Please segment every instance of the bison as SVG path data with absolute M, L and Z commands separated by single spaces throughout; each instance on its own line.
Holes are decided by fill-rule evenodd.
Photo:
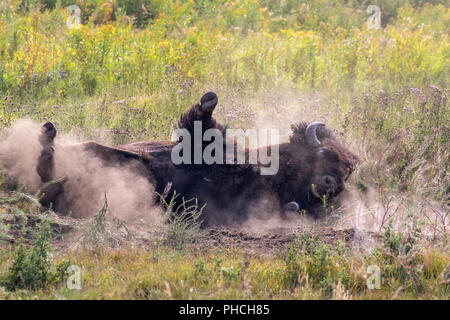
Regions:
M 174 141 L 151 141 L 135 142 L 115 147 L 109 147 L 92 142 L 83 143 L 64 147 L 69 152 L 84 151 L 101 160 L 105 165 L 115 166 L 124 164 L 153 184 L 155 193 L 168 200 L 176 194 L 181 195 L 175 201 L 197 198 L 200 205 L 206 204 L 203 215 L 204 225 L 217 225 L 243 222 L 252 213 L 295 211 L 303 210 L 313 214 L 317 208 L 322 206 L 324 198 L 331 199 L 340 193 L 344 188 L 344 183 L 358 163 L 358 158 L 339 143 L 332 131 L 322 123 L 316 122 L 309 124 L 302 122 L 292 126 L 292 133 L 288 142 L 277 144 L 279 171 L 272 175 L 262 175 L 263 164 L 259 162 L 255 163 L 185 163 L 175 164 L 172 160 L 172 152 L 185 138 Z M 52 206 L 56 212 L 65 213 L 71 210 L 71 191 L 66 188 L 65 183 L 71 179 L 70 175 L 64 179 L 55 180 L 54 167 L 54 139 L 57 131 L 52 123 L 48 122 L 43 125 L 40 140 L 42 151 L 38 160 L 37 171 L 43 183 L 41 190 L 43 194 L 41 201 L 44 206 Z M 219 130 L 226 137 L 226 128 L 215 120 L 212 115 L 218 101 L 217 94 L 209 92 L 180 117 L 178 128 L 183 129 L 190 133 L 193 140 L 196 120 L 200 122 L 203 133 L 210 129 Z M 239 150 L 249 157 L 249 149 L 241 146 Z M 160 198 L 150 194 L 147 196 L 157 202 Z M 203 142 L 202 150 L 207 146 Z M 275 148 L 269 146 L 269 151 Z M 191 143 L 193 149 L 195 141 Z

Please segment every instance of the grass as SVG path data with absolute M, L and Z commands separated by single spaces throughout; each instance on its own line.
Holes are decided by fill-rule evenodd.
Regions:
M 19 289 L 26 289 L 35 290 L 62 281 L 65 277 L 66 270 L 70 265 L 70 261 L 66 260 L 60 262 L 53 270 L 50 261 L 49 257 L 51 246 L 51 241 L 52 235 L 49 221 L 47 220 L 36 225 L 36 235 L 31 247 L 26 247 L 24 243 L 19 243 L 14 251 L 13 260 L 7 272 L 0 280 L 0 284 L 10 291 L 15 291 Z
M 219 95 L 218 119 L 234 127 L 274 126 L 286 129 L 293 120 L 322 120 L 335 129 L 341 140 L 361 157 L 362 162 L 349 181 L 349 188 L 357 190 L 357 197 L 370 209 L 373 201 L 380 204 L 381 215 L 376 227 L 383 236 L 382 244 L 368 252 L 354 252 L 343 246 L 301 232 L 288 250 L 261 255 L 235 248 L 195 249 L 188 240 L 200 235 L 201 209 L 190 203 L 180 210 L 173 208 L 165 213 L 171 222 L 156 246 L 146 250 L 126 246 L 113 249 L 107 245 L 119 241 L 111 232 L 120 229 L 131 237 L 126 225 L 108 211 L 107 202 L 97 215 L 85 223 L 84 236 L 90 247 L 58 250 L 52 246 L 60 241 L 53 239 L 48 247 L 36 245 L 37 219 L 50 219 L 50 226 L 68 222 L 39 206 L 36 196 L 2 172 L 0 179 L 0 273 L 2 279 L 0 298 L 133 298 L 138 299 L 185 298 L 232 298 L 327 299 L 331 298 L 388 299 L 392 298 L 449 299 L 448 207 L 450 188 L 450 144 L 448 90 L 450 69 L 448 29 L 450 14 L 447 1 L 383 0 L 369 1 L 381 8 L 381 29 L 373 30 L 366 28 L 368 1 L 300 0 L 183 1 L 113 0 L 5 0 L 0 3 L 0 126 L 2 131 L 24 116 L 39 122 L 52 121 L 63 132 L 113 145 L 145 139 L 169 139 L 180 115 L 206 91 L 213 90 Z M 57 267 L 61 261 L 70 261 L 84 270 L 81 291 L 67 289 Z M 365 284 L 369 265 L 380 266 L 382 288 L 370 291 Z M 67 7 L 73 4 L 81 7 L 81 28 L 67 29 Z M 17 282 L 17 269 L 29 274 L 47 270 L 44 278 L 23 277 Z M 22 235 L 23 245 L 10 243 Z
M 406 265 L 381 249 L 375 249 L 370 253 L 355 255 L 340 245 L 328 245 L 313 237 L 302 234 L 287 253 L 265 256 L 250 254 L 243 249 L 224 248 L 218 252 L 209 249 L 180 251 L 166 247 L 161 247 L 153 250 L 125 249 L 117 251 L 107 251 L 100 255 L 96 251 L 66 252 L 55 257 L 54 260 L 71 261 L 72 265 L 82 266 L 82 290 L 68 290 L 64 282 L 52 283 L 39 290 L 0 291 L 0 298 L 30 298 L 105 299 L 321 299 L 326 298 L 389 299 L 393 298 L 406 299 L 446 299 L 449 293 L 448 276 L 448 256 L 438 248 L 421 248 L 414 261 Z M 378 265 L 381 270 L 380 276 L 381 284 L 380 289 L 371 290 L 366 287 L 367 269 L 371 265 Z M 11 253 L 3 251 L 0 257 L 3 269 L 14 260 Z M 421 271 L 419 283 L 408 273 L 412 269 Z

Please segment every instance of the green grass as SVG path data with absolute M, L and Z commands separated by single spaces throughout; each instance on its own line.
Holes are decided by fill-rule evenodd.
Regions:
M 340 245 L 325 245 L 318 239 L 304 235 L 294 243 L 289 251 L 273 255 L 250 254 L 242 249 L 225 248 L 219 251 L 205 250 L 185 250 L 181 251 L 163 247 L 150 250 L 128 249 L 99 253 L 95 251 L 69 252 L 55 256 L 53 261 L 69 261 L 74 265 L 80 266 L 82 271 L 82 290 L 69 290 L 66 286 L 65 279 L 57 284 L 52 282 L 36 290 L 0 291 L 0 298 L 29 298 L 106 299 L 320 299 L 326 298 L 383 299 L 397 298 L 402 299 L 447 299 L 449 294 L 448 275 L 448 256 L 440 249 L 421 248 L 414 261 L 407 264 L 394 255 L 387 254 L 383 249 L 375 249 L 370 253 L 354 254 Z M 368 275 L 367 268 L 372 264 L 380 267 L 381 285 L 379 289 L 369 290 L 366 283 Z M 1 271 L 6 272 L 6 267 L 13 264 L 12 253 L 2 250 L 0 257 L 2 264 Z M 416 278 L 407 272 L 411 269 L 420 270 L 420 277 Z M 313 253 L 307 247 L 312 240 L 314 247 Z

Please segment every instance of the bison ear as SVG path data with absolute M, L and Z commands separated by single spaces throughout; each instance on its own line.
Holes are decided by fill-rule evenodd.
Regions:
M 299 144 L 304 144 L 305 138 L 305 134 L 304 136 L 305 130 L 308 124 L 304 122 L 300 122 L 300 123 L 291 125 L 292 134 L 290 137 L 290 143 Z

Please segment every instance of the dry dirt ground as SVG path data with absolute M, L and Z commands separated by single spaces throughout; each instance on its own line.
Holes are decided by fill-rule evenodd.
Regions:
M 186 243 L 187 247 L 195 249 L 207 249 L 218 250 L 228 248 L 235 248 L 242 249 L 250 253 L 267 254 L 276 252 L 288 248 L 299 232 L 305 232 L 320 237 L 327 243 L 333 244 L 338 241 L 350 247 L 364 250 L 380 243 L 382 238 L 380 234 L 362 231 L 354 228 L 336 229 L 330 226 L 317 226 L 306 223 L 300 219 L 298 223 L 292 223 L 288 226 L 276 226 L 259 230 L 242 227 L 213 227 L 201 230 L 195 239 Z M 50 219 L 53 233 L 53 243 L 55 247 L 61 250 L 89 245 L 97 241 L 103 246 L 113 249 L 127 247 L 151 249 L 161 244 L 164 234 L 164 227 L 150 228 L 138 223 L 130 223 L 120 224 L 110 219 L 103 222 L 103 228 L 95 229 L 95 221 L 91 219 L 86 220 L 63 217 L 52 214 Z M 10 223 L 11 227 L 8 233 L 10 237 L 5 241 L 11 243 L 16 242 L 22 233 L 25 239 L 30 239 L 32 233 L 28 232 L 23 233 L 23 221 L 21 225 L 15 220 L 7 221 L 2 222 Z M 42 219 L 38 216 L 29 217 L 25 225 L 31 230 L 34 225 Z
M 246 231 L 241 229 L 221 228 L 213 228 L 205 231 L 207 235 L 198 240 L 198 246 L 215 247 L 234 247 L 241 248 L 253 252 L 269 252 L 289 247 L 292 242 L 297 236 L 297 232 L 300 228 L 292 228 L 280 227 L 263 231 L 263 232 Z M 330 227 L 326 227 L 319 230 L 304 230 L 302 231 L 320 236 L 326 243 L 334 243 L 338 241 L 350 246 L 356 246 L 361 248 L 371 243 L 378 243 L 382 237 L 374 233 L 363 233 L 354 229 L 336 230 Z

